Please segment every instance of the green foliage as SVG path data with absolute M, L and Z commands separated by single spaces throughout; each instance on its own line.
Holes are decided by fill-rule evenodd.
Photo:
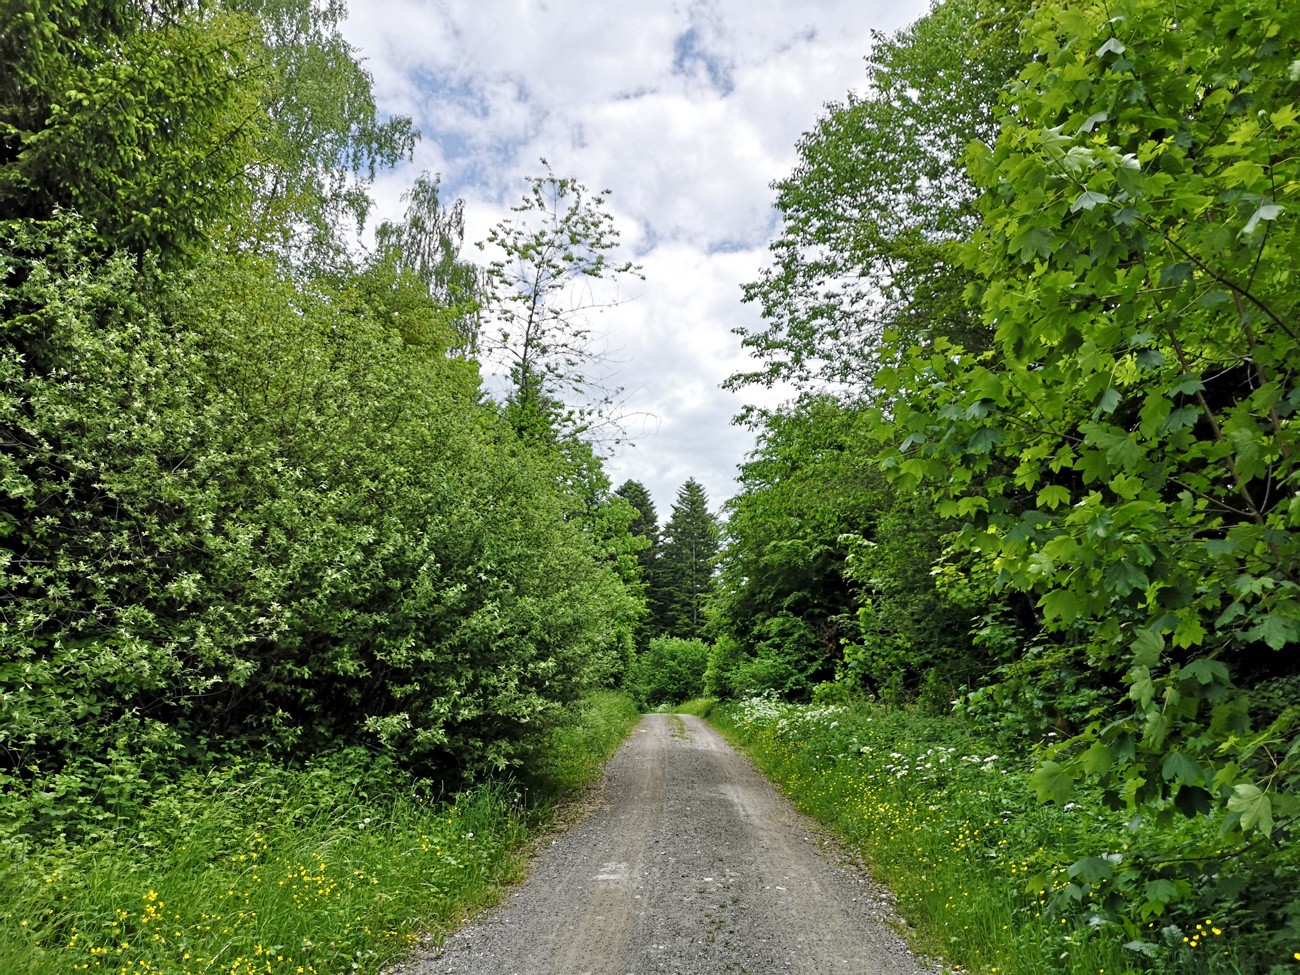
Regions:
M 656 511 L 650 494 L 643 484 L 634 480 L 628 480 L 616 490 L 616 494 L 631 505 L 635 512 L 635 518 L 628 527 L 628 533 L 634 537 L 643 539 L 645 543 L 637 552 L 638 561 L 641 567 L 642 579 L 649 579 L 658 553 L 660 537 Z
M 527 767 L 520 779 L 543 804 L 577 789 L 595 777 L 641 719 L 641 708 L 628 693 L 604 690 L 588 693 L 570 709 L 567 720 L 550 731 L 546 747 Z
M 847 532 L 860 531 L 871 516 L 870 493 L 861 483 L 862 471 L 845 448 L 852 438 L 853 414 L 828 398 L 805 397 L 786 409 L 769 414 L 759 431 L 758 447 L 741 469 L 742 494 L 727 503 L 726 541 L 716 595 L 710 610 L 719 645 L 728 647 L 728 662 L 714 661 L 712 693 L 722 693 L 725 687 L 744 694 L 778 688 L 806 696 L 814 684 L 834 677 L 853 604 L 850 587 L 842 571 L 846 549 L 840 538 Z
M 711 697 L 705 697 L 691 699 L 680 702 L 676 705 L 676 713 L 693 715 L 702 718 L 708 718 L 712 713 L 714 708 L 718 703 L 718 699 Z
M 759 448 L 742 469 L 743 494 L 732 502 L 714 630 L 731 638 L 748 660 L 717 671 L 719 688 L 779 690 L 805 699 L 818 683 L 837 677 L 890 700 L 925 695 L 937 707 L 951 699 L 954 688 L 985 673 L 993 663 L 972 649 L 964 609 L 936 588 L 931 571 L 955 522 L 937 516 L 927 496 L 909 485 L 889 484 L 874 462 L 867 409 L 882 393 L 876 383 L 915 343 L 926 349 L 955 338 L 979 348 L 989 340 L 975 303 L 965 291 L 974 274 L 960 262 L 960 247 L 979 227 L 978 191 L 961 162 L 968 141 L 995 134 L 990 108 L 1021 58 L 1004 20 L 984 21 L 985 3 L 952 0 L 892 38 L 878 37 L 868 60 L 869 92 L 829 106 L 816 128 L 801 139 L 796 171 L 775 186 L 783 229 L 771 248 L 772 263 L 744 294 L 761 305 L 765 328 L 740 334 L 761 367 L 731 376 L 729 386 L 793 382 L 802 396 L 778 411 L 741 414 L 760 431 Z
M 0 220 L 48 220 L 60 209 L 74 209 L 96 226 L 110 247 L 120 246 L 166 259 L 203 243 L 252 195 L 243 174 L 255 160 L 267 126 L 261 106 L 269 76 L 253 21 L 243 16 L 186 0 L 144 6 L 123 0 L 100 3 L 64 0 L 39 5 L 7 0 L 0 7 L 0 60 L 7 66 L 0 82 Z
M 359 53 L 343 38 L 340 27 L 347 14 L 345 0 L 228 0 L 229 6 L 250 16 L 261 34 L 263 91 L 261 113 L 262 136 L 250 175 L 255 191 L 251 206 L 234 228 L 238 245 L 276 252 L 282 261 L 309 276 L 349 270 L 349 248 L 372 206 L 368 190 L 378 170 L 409 158 L 419 135 L 408 117 L 394 116 L 382 120 L 376 107 L 371 76 L 363 67 Z M 425 213 L 429 184 L 421 178 L 411 192 L 413 210 Z M 414 267 L 426 259 L 414 257 L 419 242 L 408 237 L 403 243 Z M 444 281 L 456 277 L 454 258 L 438 267 Z M 450 307 L 457 302 L 440 293 L 439 302 Z
M 81 256 L 99 243 L 80 223 L 66 219 L 44 226 L 6 225 L 0 268 L 5 334 L 3 424 L 6 433 L 0 508 L 5 528 L 0 566 L 9 609 L 0 627 L 7 653 L 3 669 L 4 721 L 0 729 L 11 769 L 41 764 L 49 757 L 80 750 L 102 755 L 118 738 L 151 719 L 181 720 L 187 701 L 203 697 L 215 683 L 243 684 L 252 667 L 237 654 L 246 632 L 257 632 L 256 609 L 240 599 L 241 580 L 206 578 L 212 552 L 235 546 L 235 527 L 220 515 L 218 481 L 228 460 L 219 449 L 193 451 L 197 443 L 223 444 L 233 418 L 218 399 L 206 397 L 195 337 L 168 329 L 141 294 L 154 284 L 124 255 L 99 264 Z
M 607 208 L 608 189 L 594 194 L 576 179 L 555 176 L 544 159 L 546 175 L 529 179 L 529 190 L 511 212 L 519 216 L 503 219 L 478 246 L 495 254 L 484 273 L 483 311 L 486 320 L 482 340 L 484 353 L 510 370 L 509 412 L 517 429 L 534 437 L 551 431 L 580 435 L 612 420 L 606 413 L 618 391 L 605 389 L 603 378 L 591 370 L 602 358 L 592 345 L 592 331 L 586 316 L 620 302 L 616 287 L 625 276 L 641 277 L 641 268 L 632 262 L 614 260 L 620 235 Z
M 704 684 L 704 676 L 710 655 L 710 646 L 701 640 L 672 637 L 657 637 L 650 640 L 648 647 L 637 654 L 626 684 L 627 690 L 642 704 L 652 708 L 664 705 L 672 705 L 702 695 Z
M 792 699 L 805 700 L 817 683 L 826 647 L 818 639 L 818 634 L 806 620 L 788 612 L 782 612 L 768 618 L 755 630 L 754 636 L 757 641 L 750 655 L 743 659 L 727 677 L 727 682 L 734 688 L 745 693 L 775 692 Z
M 923 694 L 935 705 L 956 694 L 961 712 L 1003 733 L 1050 743 L 1025 787 L 1053 806 L 1076 803 L 1124 814 L 1138 857 L 1107 860 L 1116 850 L 1080 848 L 1054 905 L 1089 903 L 1101 925 L 1116 924 L 1137 956 L 1167 960 L 1171 946 L 1144 927 L 1174 913 L 1233 918 L 1254 960 L 1290 958 L 1300 907 L 1293 894 L 1300 721 L 1293 697 L 1300 626 L 1300 513 L 1296 431 L 1300 324 L 1295 277 L 1300 13 L 1251 0 L 1168 5 L 1060 0 L 981 26 L 981 6 L 951 0 L 871 54 L 872 93 L 835 107 L 800 145 L 800 168 L 777 188 L 785 222 L 771 268 L 746 294 L 762 304 L 767 326 L 743 338 L 761 364 L 731 384 L 787 382 L 836 394 L 757 418 L 764 435 L 729 524 L 711 689 L 734 691 L 745 659 L 769 668 L 768 687 L 803 694 L 789 679 L 824 618 L 837 622 L 843 672 L 888 698 Z M 951 50 L 972 51 L 955 79 Z M 831 513 L 809 528 L 822 496 Z
M 458 351 L 469 353 L 477 351 L 480 272 L 476 266 L 460 257 L 464 234 L 464 205 L 461 199 L 446 207 L 439 199 L 439 178 L 424 173 L 403 197 L 408 207 L 401 222 L 384 221 L 376 230 L 376 247 L 380 263 L 391 265 L 396 273 L 409 275 L 419 282 L 444 316 L 451 321 L 459 338 Z M 408 341 L 419 341 L 419 336 L 408 336 Z
M 269 498 L 265 510 L 277 538 L 307 540 L 311 557 L 286 558 L 294 600 L 276 599 L 293 613 L 288 634 L 273 647 L 275 664 L 289 675 L 324 666 L 325 698 L 357 717 L 386 745 L 410 756 L 441 756 L 466 768 L 510 764 L 510 750 L 564 716 L 564 707 L 582 687 L 611 679 L 621 665 L 621 643 L 636 609 L 585 514 L 584 502 L 561 488 L 566 470 L 557 459 L 519 447 L 496 415 L 475 406 L 478 393 L 469 364 L 403 345 L 390 330 L 363 331 L 365 317 L 340 330 L 333 302 L 322 306 L 319 324 L 302 315 L 289 326 L 304 329 L 291 342 L 281 319 L 264 322 L 225 318 L 211 332 L 234 340 L 223 385 L 252 397 L 246 411 L 271 423 L 266 438 L 287 451 L 311 502 L 287 511 L 282 498 Z M 302 400 L 329 404 L 329 412 L 313 411 L 307 427 L 283 429 L 282 422 Z M 289 679 L 276 704 L 294 714 L 298 682 Z M 309 363 L 336 363 L 307 382 Z M 386 305 L 377 304 L 375 320 L 386 320 Z M 350 300 L 376 302 L 364 293 Z M 627 534 L 621 521 L 610 532 Z
M 152 283 L 123 258 L 98 267 L 79 264 L 75 223 L 9 239 L 7 279 L 24 282 L 4 295 L 12 354 L 6 361 L 6 427 L 24 451 L 5 454 L 5 586 L 14 609 L 5 621 L 5 743 L 13 768 L 61 764 L 102 753 L 122 738 L 166 734 L 161 753 L 194 748 L 207 737 L 237 734 L 312 748 L 368 739 L 423 769 L 450 767 L 468 775 L 518 762 L 537 729 L 562 720 L 566 706 L 582 688 L 617 676 L 637 606 L 563 491 L 554 462 L 520 447 L 494 413 L 477 405 L 478 387 L 471 365 L 408 343 L 392 324 L 392 303 L 410 312 L 413 305 L 389 279 L 362 279 L 343 293 L 308 295 L 256 258 L 215 258 L 151 299 Z M 610 530 L 626 536 L 626 518 Z
M 522 439 L 483 398 L 476 364 L 455 355 L 474 344 L 477 272 L 458 258 L 463 212 L 439 204 L 436 179 L 417 182 L 405 220 L 380 227 L 376 256 L 358 261 L 347 223 L 364 218 L 374 171 L 407 155 L 415 137 L 407 119 L 378 120 L 368 76 L 339 32 L 344 6 L 307 0 L 246 0 L 229 9 L 191 3 L 85 5 L 72 1 L 5 16 L 6 75 L 0 81 L 0 328 L 0 587 L 4 591 L 0 785 L 9 788 L 58 776 L 60 803 L 26 825 L 39 834 L 92 823 L 214 755 L 268 745 L 308 755 L 358 743 L 417 772 L 465 782 L 524 761 L 583 691 L 621 676 L 640 614 L 628 504 L 613 498 L 595 452 L 575 436 L 557 444 Z M 129 759 L 141 773 L 127 778 L 107 769 Z
M 659 532 L 656 511 L 648 490 L 638 481 L 628 480 L 615 491 L 615 495 L 627 503 L 634 511 L 633 519 L 627 529 L 630 547 L 636 559 L 636 578 L 627 580 L 628 587 L 642 600 L 646 610 L 634 633 L 635 648 L 644 649 L 656 629 L 651 608 L 651 590 L 655 580 L 655 569 L 659 548 Z
M 1130 3 L 1117 10 L 1069 3 L 1045 8 L 1026 29 L 1037 56 L 1009 95 L 1004 125 L 995 146 L 971 149 L 972 173 L 986 187 L 984 229 L 968 252 L 988 322 L 996 328 L 996 355 L 915 351 L 908 367 L 883 375 L 893 400 L 881 431 L 897 445 L 883 459 L 901 483 L 930 479 L 944 498 L 939 511 L 969 518 L 957 544 L 997 570 L 998 584 L 1034 594 L 1046 629 L 1077 650 L 1078 664 L 1107 675 L 1128 697 L 1124 707 L 1072 715 L 1083 729 L 1060 760 L 1061 776 L 1099 775 L 1122 803 L 1164 817 L 1210 808 L 1229 834 L 1260 833 L 1296 812 L 1295 717 L 1286 710 L 1255 709 L 1252 685 L 1294 674 L 1294 659 L 1283 653 L 1300 635 L 1295 460 L 1297 316 L 1292 264 L 1296 226 L 1286 207 L 1300 176 L 1294 152 L 1296 82 L 1287 74 L 1294 55 L 1279 38 L 1296 36 L 1295 15 L 1264 16 L 1244 3 L 1182 8 L 1175 26 L 1159 4 Z M 1082 765 L 1083 748 L 1094 745 L 1114 757 L 1102 770 Z M 1159 774 L 1158 765 L 1173 750 L 1189 760 L 1176 774 Z
M 98 966 L 109 953 L 121 970 L 199 972 L 227 966 L 289 972 L 374 968 L 410 949 L 419 925 L 445 926 L 513 874 L 522 828 L 516 794 L 480 787 L 447 808 L 427 798 L 521 765 L 547 773 L 535 781 L 546 803 L 592 774 L 637 717 L 627 697 L 585 695 L 622 677 L 641 616 L 633 506 L 612 495 L 598 456 L 582 438 L 524 436 L 484 396 L 474 361 L 478 271 L 458 257 L 463 213 L 438 201 L 436 179 L 416 183 L 405 220 L 380 228 L 374 257 L 360 258 L 347 223 L 363 219 L 374 169 L 406 155 L 415 136 L 406 119 L 377 120 L 368 77 L 338 31 L 343 5 L 301 0 L 246 0 L 236 13 L 204 3 L 84 4 L 72 1 L 4 12 L 0 90 L 0 743 L 0 969 L 55 972 Z
M 368 187 L 378 168 L 408 157 L 417 135 L 407 118 L 378 119 L 369 76 L 338 29 L 346 10 L 340 0 L 235 0 L 222 6 L 187 0 L 148 4 L 62 0 L 36 8 L 19 0 L 5 0 L 0 55 L 9 70 L 0 81 L 0 219 L 50 219 L 58 209 L 74 210 L 94 225 L 105 240 L 100 249 L 123 247 L 167 261 L 196 254 L 213 238 L 242 249 L 269 250 L 308 274 L 347 269 L 349 244 L 369 209 Z
M 842 572 L 855 587 L 856 631 L 853 643 L 846 643 L 840 677 L 853 686 L 867 689 L 887 701 L 922 696 L 927 706 L 946 712 L 956 687 L 982 680 L 994 663 L 970 635 L 969 611 L 937 586 L 934 568 L 944 552 L 944 538 L 953 525 L 938 516 L 923 493 L 891 489 L 881 484 L 876 493 L 877 505 L 869 532 L 839 539 L 846 552 Z
M 799 161 L 792 175 L 774 184 L 783 227 L 771 247 L 772 265 L 744 289 L 745 300 L 758 303 L 765 321 L 762 330 L 736 330 L 761 367 L 731 376 L 728 386 L 792 382 L 802 392 L 818 394 L 830 387 L 869 397 L 875 371 L 897 360 L 899 336 L 904 346 L 942 335 L 976 342 L 983 330 L 963 290 L 972 277 L 959 261 L 956 248 L 978 227 L 977 191 L 961 165 L 965 147 L 972 139 L 992 137 L 996 132 L 990 108 L 1019 63 L 1014 37 L 988 30 L 980 16 L 988 6 L 978 0 L 948 0 L 909 28 L 889 38 L 877 35 L 867 62 L 867 93 L 828 105 L 819 123 L 798 143 Z
M 766 697 L 726 705 L 710 715 L 808 812 L 837 829 L 865 858 L 876 877 L 889 884 L 919 947 L 965 969 L 1023 975 L 1111 972 L 1263 973 L 1288 971 L 1293 942 L 1269 929 L 1285 911 L 1297 869 L 1259 844 L 1240 845 L 1217 836 L 1214 824 L 1185 818 L 1173 827 L 1153 819 L 1132 821 L 1127 814 L 1107 807 L 1098 788 L 1074 785 L 1057 762 L 1036 764 L 1023 743 L 990 740 L 960 720 L 927 718 L 909 709 L 857 703 L 793 706 Z M 1186 849 L 1218 844 L 1224 858 L 1210 861 L 1186 857 Z M 1037 805 L 1034 789 L 1054 802 Z
M 713 587 L 719 543 L 719 531 L 716 518 L 709 508 L 707 496 L 701 485 L 692 478 L 687 480 L 680 488 L 669 519 L 664 527 L 654 571 L 654 582 L 651 596 L 657 625 L 662 633 L 685 638 L 697 638 L 703 634 L 705 625 L 704 609 Z
M 969 613 L 937 590 L 931 568 L 942 549 L 943 523 L 920 493 L 893 489 L 870 464 L 859 427 L 863 411 L 827 397 L 806 396 L 764 418 L 756 450 L 741 470 L 742 494 L 730 502 L 720 581 L 711 609 L 713 630 L 742 654 L 715 667 L 714 693 L 725 687 L 743 693 L 777 690 L 806 699 L 815 685 L 836 678 L 887 698 L 912 697 L 925 674 L 933 683 L 933 695 L 947 706 L 952 688 L 986 669 L 964 634 Z
M 728 634 L 721 634 L 713 642 L 703 679 L 703 690 L 705 695 L 718 698 L 728 698 L 743 696 L 744 689 L 737 686 L 734 681 L 738 668 L 746 659 L 743 646 Z

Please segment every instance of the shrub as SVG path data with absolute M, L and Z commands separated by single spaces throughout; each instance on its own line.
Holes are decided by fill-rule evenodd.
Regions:
M 647 649 L 641 652 L 634 662 L 628 689 L 643 705 L 653 707 L 666 704 L 673 704 L 702 695 L 704 688 L 704 678 L 710 655 L 710 646 L 701 640 L 670 637 L 652 639 Z

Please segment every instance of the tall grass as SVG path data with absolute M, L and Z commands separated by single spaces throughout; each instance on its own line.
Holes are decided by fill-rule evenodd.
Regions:
M 406 955 L 423 934 L 444 932 L 467 913 L 493 901 L 521 871 L 523 844 L 552 799 L 595 773 L 636 720 L 634 705 L 613 695 L 599 695 L 578 709 L 570 726 L 549 740 L 533 783 L 535 801 L 526 815 L 522 787 L 516 782 L 487 784 L 452 798 L 430 795 L 427 787 L 393 772 L 378 776 L 356 768 L 356 755 L 289 770 L 264 761 L 240 762 L 192 775 L 159 791 L 85 842 L 60 836 L 33 842 L 13 814 L 20 797 L 6 796 L 7 825 L 0 833 L 0 971 L 37 973 L 112 972 L 120 975 L 309 975 L 377 971 L 384 963 Z M 392 788 L 375 789 L 381 779 Z
M 1033 763 L 1027 756 L 1005 756 L 952 720 L 922 718 L 905 711 L 868 705 L 813 707 L 758 699 L 714 708 L 709 720 L 736 742 L 809 814 L 835 828 L 863 857 L 876 877 L 889 886 L 920 950 L 966 970 L 993 975 L 1132 975 L 1137 972 L 1226 973 L 1270 970 L 1268 962 L 1240 957 L 1227 922 L 1184 912 L 1152 917 L 1138 936 L 1114 923 L 1103 885 L 1076 885 L 1072 864 L 1091 854 L 1123 858 L 1134 833 L 1123 815 L 1105 809 L 1097 797 L 1082 796 L 1064 808 L 1038 805 L 1027 782 Z
M 543 803 L 556 796 L 577 788 L 591 779 L 625 739 L 641 716 L 639 708 L 629 695 L 610 691 L 597 691 L 583 700 L 579 717 L 552 732 L 541 762 L 530 770 L 524 781 L 532 788 L 536 789 Z
M 705 719 L 709 718 L 717 702 L 715 698 L 698 698 L 685 701 L 673 708 L 676 713 L 693 715 Z

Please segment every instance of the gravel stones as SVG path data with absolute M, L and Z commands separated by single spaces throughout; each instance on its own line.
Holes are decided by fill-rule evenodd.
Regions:
M 528 880 L 497 907 L 447 939 L 446 944 L 399 967 L 405 975 L 712 975 L 716 973 L 806 973 L 810 975 L 916 975 L 930 970 L 914 959 L 896 930 L 888 894 L 839 852 L 706 723 L 689 716 L 647 715 L 610 763 L 590 813 L 544 848 L 535 860 Z

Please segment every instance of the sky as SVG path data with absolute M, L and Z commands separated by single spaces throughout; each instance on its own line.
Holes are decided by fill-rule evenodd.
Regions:
M 607 206 L 621 235 L 622 255 L 643 265 L 645 280 L 620 287 L 620 304 L 588 318 L 623 399 L 631 445 L 615 449 L 606 466 L 614 486 L 633 478 L 648 487 L 663 524 L 682 484 L 691 476 L 703 485 L 714 509 L 737 492 L 736 469 L 753 446 L 753 434 L 730 420 L 748 401 L 774 407 L 787 394 L 781 390 L 723 391 L 719 384 L 748 364 L 735 328 L 761 325 L 756 308 L 741 302 L 741 284 L 758 279 L 779 226 L 771 183 L 793 171 L 798 137 L 815 125 L 826 103 L 863 89 L 872 31 L 894 32 L 924 14 L 929 4 L 910 0 L 354 0 L 343 31 L 371 71 L 380 112 L 410 116 L 423 134 L 412 163 L 378 177 L 372 223 L 402 215 L 401 195 L 422 170 L 442 175 L 442 200 L 465 199 L 467 257 L 481 258 L 474 246 L 523 197 L 527 177 L 543 174 L 542 157 L 556 175 L 573 177 L 592 190 L 611 190 Z

